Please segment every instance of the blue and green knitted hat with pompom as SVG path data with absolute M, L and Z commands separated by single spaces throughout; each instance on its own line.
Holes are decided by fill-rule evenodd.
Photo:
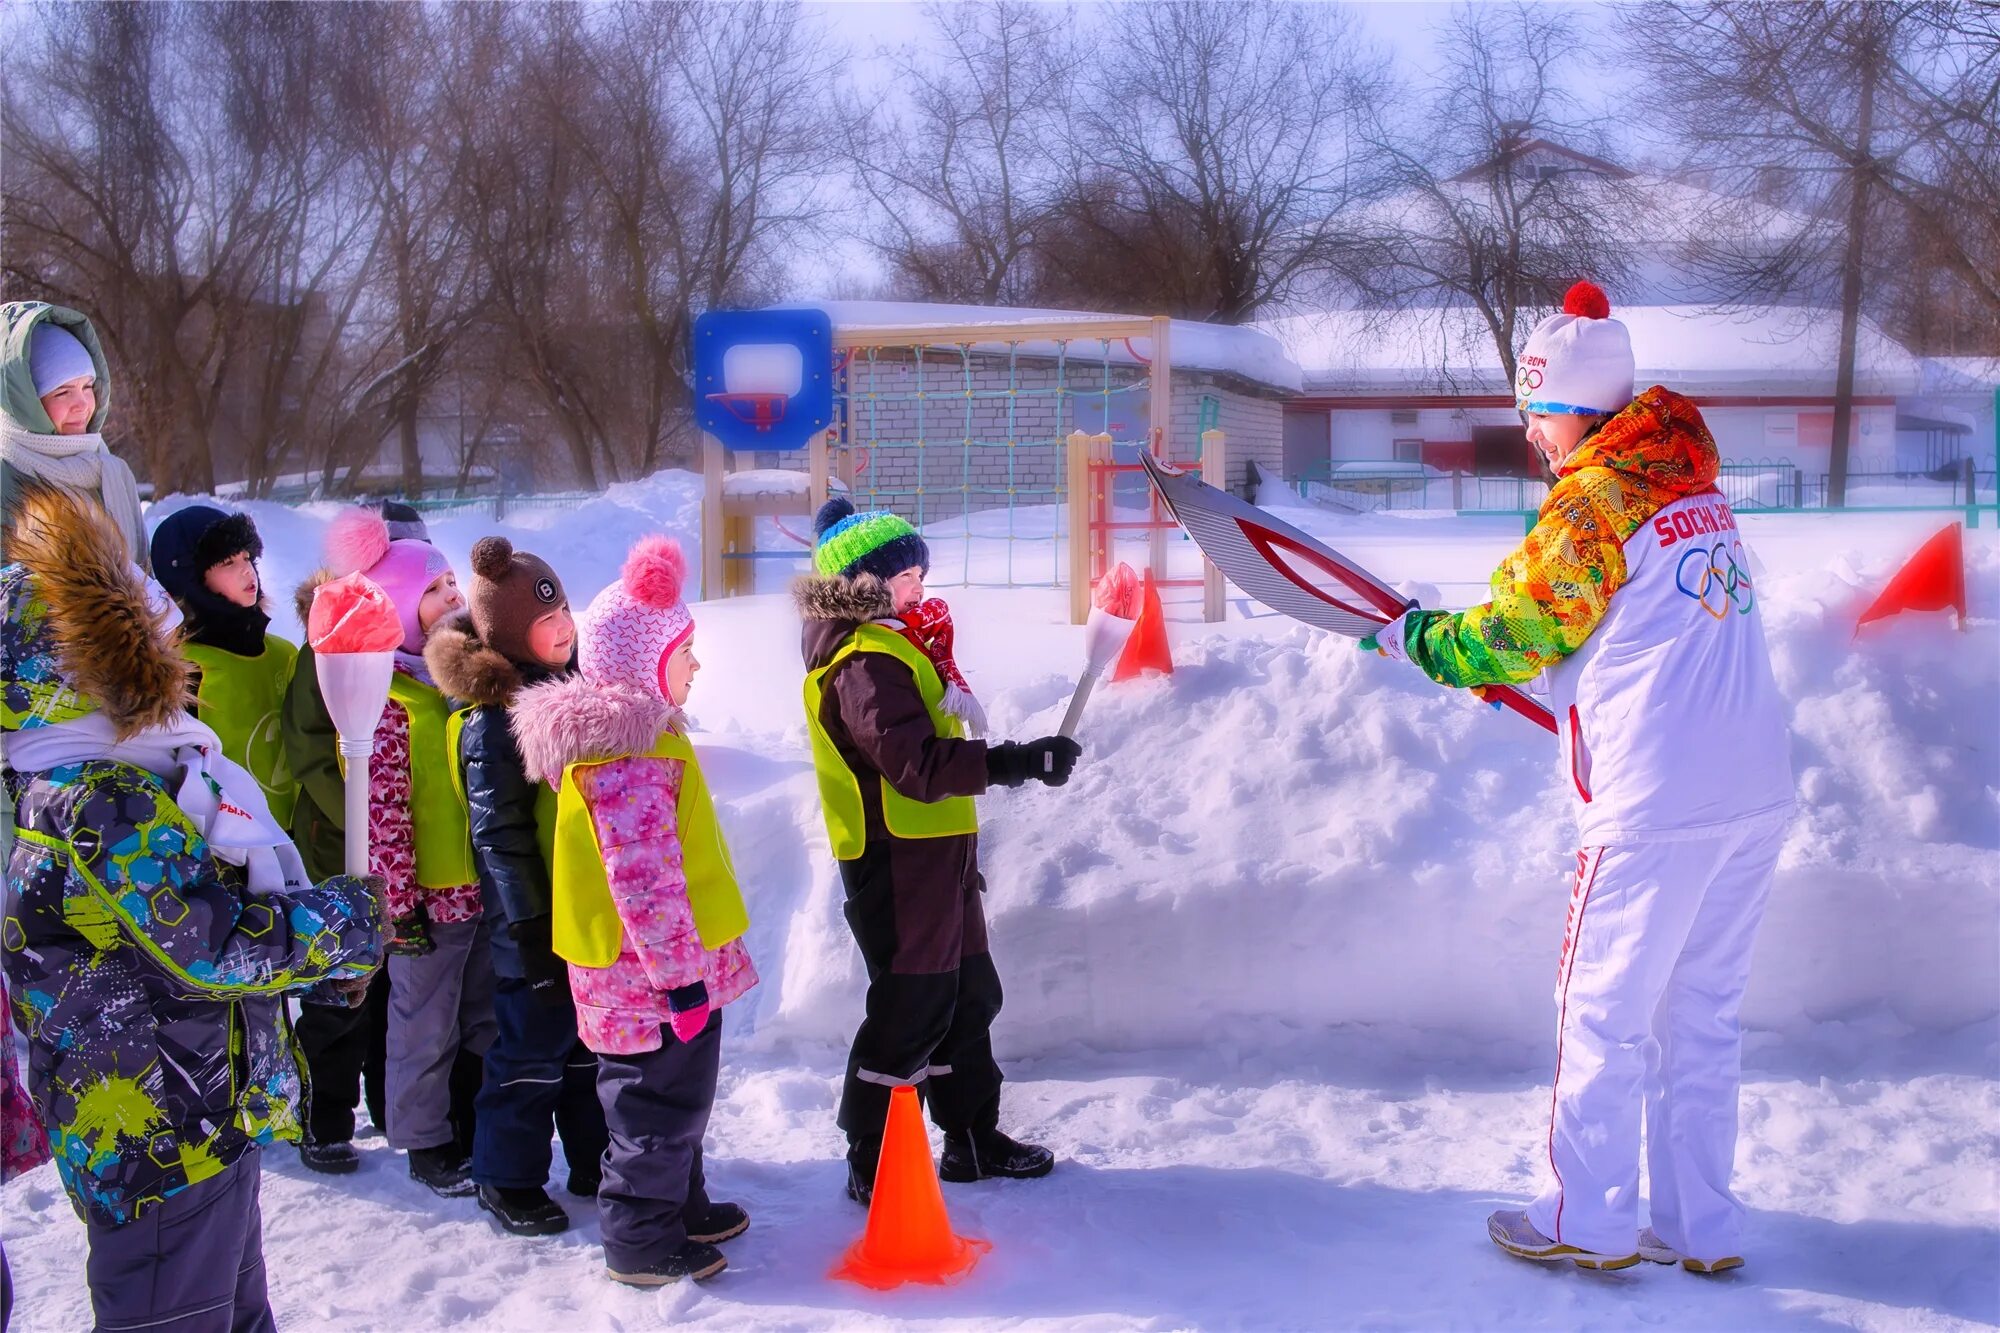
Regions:
M 871 573 L 885 581 L 913 567 L 928 570 L 930 559 L 927 544 L 906 519 L 887 510 L 857 513 L 850 501 L 836 495 L 819 508 L 814 524 L 816 541 L 813 556 L 815 570 L 823 576 L 849 578 Z

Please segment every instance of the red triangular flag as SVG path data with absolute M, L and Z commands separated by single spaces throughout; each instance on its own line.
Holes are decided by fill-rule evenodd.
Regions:
M 1930 538 L 1891 579 L 1887 586 L 1859 618 L 1856 627 L 1906 611 L 1934 611 L 1950 608 L 1956 611 L 1960 628 L 1965 624 L 1967 609 L 1961 525 L 1953 523 Z
M 1162 605 L 1152 574 L 1149 570 L 1143 577 L 1142 608 L 1135 627 L 1113 671 L 1111 679 L 1116 682 L 1132 679 L 1148 669 L 1171 675 L 1173 667 L 1167 636 Z

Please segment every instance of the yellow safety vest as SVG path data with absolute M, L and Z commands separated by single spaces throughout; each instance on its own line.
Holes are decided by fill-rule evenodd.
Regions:
M 294 667 L 298 649 L 282 638 L 266 635 L 264 650 L 255 658 L 192 642 L 184 645 L 184 655 L 201 670 L 196 699 L 196 716 L 218 734 L 226 757 L 240 764 L 255 777 L 277 822 L 289 828 L 298 790 L 286 756 L 281 730 L 285 695 Z
M 607 967 L 615 963 L 623 949 L 623 929 L 613 900 L 592 817 L 577 782 L 578 771 L 609 761 L 583 761 L 566 766 L 557 798 L 552 875 L 552 943 L 554 952 L 570 962 L 587 967 Z M 749 920 L 702 770 L 689 740 L 676 731 L 663 732 L 645 758 L 678 759 L 685 765 L 676 813 L 688 898 L 703 949 L 713 951 L 745 934 Z
M 857 652 L 879 652 L 892 656 L 910 667 L 938 737 L 952 740 L 965 735 L 962 720 L 942 709 L 946 686 L 932 661 L 901 635 L 880 625 L 862 624 L 824 666 L 808 674 L 803 689 L 816 773 L 830 842 L 837 860 L 856 860 L 863 854 L 866 838 L 865 810 L 859 777 L 845 761 L 820 720 L 825 676 Z M 884 777 L 879 777 L 883 815 L 889 833 L 900 839 L 922 839 L 971 835 L 978 830 L 977 808 L 973 797 L 952 797 L 927 803 L 904 796 Z
M 450 710 L 442 693 L 400 671 L 391 675 L 390 697 L 403 707 L 409 719 L 410 739 L 411 814 L 414 827 L 416 881 L 421 888 L 446 889 L 477 882 L 477 874 L 472 855 L 468 811 L 457 791 L 460 785 L 456 747 L 448 742 Z

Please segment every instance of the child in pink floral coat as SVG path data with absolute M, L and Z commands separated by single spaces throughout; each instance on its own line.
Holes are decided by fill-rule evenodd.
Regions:
M 561 799 L 567 809 L 580 799 L 588 820 L 588 847 L 559 812 L 554 860 L 555 948 L 568 959 L 581 1039 L 599 1058 L 598 1089 L 610 1135 L 599 1199 L 607 1271 L 613 1279 L 642 1287 L 713 1276 L 727 1265 L 716 1243 L 743 1233 L 749 1218 L 740 1206 L 708 1199 L 700 1147 L 717 1088 L 722 1009 L 758 981 L 742 937 L 743 910 L 699 768 L 683 734 L 680 712 L 696 670 L 692 618 L 679 592 L 686 567 L 677 543 L 655 536 L 635 545 L 617 582 L 599 594 L 578 620 L 578 674 L 523 689 L 509 712 L 527 776 L 569 790 Z

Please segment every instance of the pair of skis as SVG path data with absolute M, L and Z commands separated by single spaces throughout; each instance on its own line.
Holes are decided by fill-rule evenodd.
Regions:
M 1141 449 L 1139 458 L 1170 512 L 1221 573 L 1249 597 L 1304 623 L 1358 640 L 1372 634 L 1417 605 L 1329 547 L 1264 510 L 1213 487 Z M 1547 708 L 1514 686 L 1487 686 L 1486 698 L 1555 734 L 1556 720 Z M 1308 577 L 1301 565 L 1331 581 L 1329 586 Z

